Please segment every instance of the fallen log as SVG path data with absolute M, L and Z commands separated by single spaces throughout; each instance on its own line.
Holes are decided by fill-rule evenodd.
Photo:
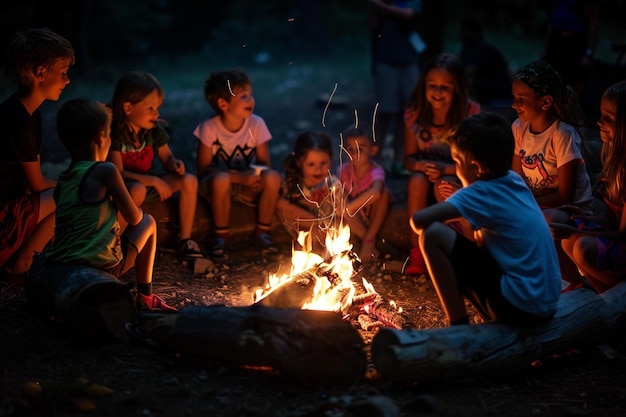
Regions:
M 254 304 L 259 304 L 264 306 L 289 309 L 293 308 L 298 309 L 302 308 L 305 303 L 313 299 L 317 279 L 324 276 L 329 282 L 331 288 L 341 284 L 342 279 L 333 272 L 330 268 L 338 257 L 346 257 L 352 263 L 353 271 L 351 278 L 357 274 L 362 270 L 362 266 L 361 262 L 354 252 L 348 251 L 344 251 L 320 263 L 313 268 L 307 270 L 288 277 L 265 294 Z M 340 302 L 341 305 L 345 305 L 344 300 L 335 300 Z
M 133 283 L 124 283 L 102 270 L 90 267 L 49 263 L 42 254 L 36 258 L 24 282 L 24 291 L 26 296 L 44 318 L 51 320 L 59 328 L 78 341 L 86 343 L 95 343 L 111 341 L 127 341 L 129 337 L 124 324 L 135 319 L 136 313 L 135 303 L 130 291 Z
M 573 348 L 605 343 L 615 339 L 626 327 L 626 282 L 600 295 L 587 287 L 562 294 L 554 318 L 543 324 L 516 327 L 495 322 L 472 325 L 465 325 L 434 329 L 414 330 L 381 329 L 373 339 L 371 352 L 374 365 L 382 377 L 390 381 L 406 382 L 459 381 L 524 371 L 534 361 L 551 354 L 564 352 Z
M 280 309 L 257 305 L 246 307 L 229 307 L 221 306 L 191 306 L 180 310 L 178 314 L 167 314 L 152 312 L 140 312 L 133 332 L 145 341 L 184 356 L 221 361 L 243 366 L 270 367 L 291 378 L 321 385 L 352 384 L 364 376 L 366 368 L 366 358 L 363 341 L 356 329 L 342 319 L 340 315 L 333 312 L 293 309 Z

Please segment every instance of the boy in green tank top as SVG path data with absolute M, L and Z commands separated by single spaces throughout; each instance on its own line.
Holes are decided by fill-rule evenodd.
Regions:
M 131 268 L 136 266 L 137 293 L 136 298 L 138 308 L 177 311 L 174 307 L 167 305 L 163 299 L 152 292 L 152 276 L 156 250 L 156 224 L 153 218 L 135 205 L 116 166 L 106 160 L 110 144 L 111 110 L 101 103 L 84 99 L 74 99 L 65 103 L 60 109 L 57 116 L 57 127 L 60 140 L 71 155 L 71 165 L 60 174 L 54 196 L 57 204 L 55 238 L 44 254 L 52 276 L 54 264 L 85 266 L 99 268 L 117 277 Z M 122 216 L 128 224 L 121 236 L 118 215 Z

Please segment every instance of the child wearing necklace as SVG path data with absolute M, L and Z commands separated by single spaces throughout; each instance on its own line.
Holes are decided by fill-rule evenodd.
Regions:
M 413 92 L 404 116 L 405 124 L 405 149 L 404 166 L 411 174 L 407 183 L 407 213 L 410 215 L 438 201 L 442 201 L 462 186 L 455 173 L 455 166 L 450 154 L 450 150 L 447 140 L 461 121 L 466 117 L 480 112 L 480 105 L 469 97 L 469 86 L 462 62 L 457 56 L 447 53 L 442 53 L 430 60 L 422 72 Z M 409 259 L 404 272 L 411 275 L 426 274 L 426 268 L 418 242 L 418 235 L 411 231 L 411 249 Z

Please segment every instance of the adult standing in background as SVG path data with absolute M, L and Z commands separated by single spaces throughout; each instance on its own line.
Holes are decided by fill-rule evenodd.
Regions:
M 422 0 L 369 0 L 370 10 L 368 22 L 371 36 L 372 58 L 372 67 L 376 100 L 378 104 L 374 126 L 375 139 L 384 150 L 388 135 L 391 135 L 393 147 L 393 157 L 391 161 L 383 161 L 385 168 L 395 174 L 402 172 L 403 162 L 404 132 L 403 113 L 412 90 L 418 79 L 420 58 L 427 46 L 416 30 L 417 17 L 422 11 Z
M 548 35 L 545 49 L 542 59 L 554 67 L 561 76 L 565 83 L 573 86 L 578 93 L 582 94 L 593 59 L 593 54 L 597 37 L 597 32 L 600 19 L 600 6 L 597 0 L 550 0 L 545 2 L 549 7 L 549 20 Z
M 506 59 L 499 49 L 485 39 L 482 26 L 477 19 L 466 17 L 461 20 L 459 27 L 459 38 L 461 45 L 459 56 L 463 63 L 470 86 L 470 94 L 483 106 L 490 108 L 505 109 L 509 110 L 512 102 L 511 87 L 513 75 Z

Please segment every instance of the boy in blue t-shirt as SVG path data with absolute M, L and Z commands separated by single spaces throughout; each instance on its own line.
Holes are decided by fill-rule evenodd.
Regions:
M 422 209 L 412 214 L 411 227 L 419 236 L 419 244 L 438 295 L 450 325 L 469 323 L 464 304 L 463 294 L 469 299 L 485 319 L 511 323 L 524 324 L 548 320 L 555 313 L 561 289 L 561 282 L 558 258 L 550 229 L 530 190 L 522 178 L 510 169 L 510 156 L 515 145 L 509 123 L 502 115 L 483 113 L 466 118 L 450 140 L 451 153 L 456 166 L 456 173 L 464 186 L 443 202 Z M 461 216 L 468 220 L 474 230 L 474 242 L 443 223 Z

